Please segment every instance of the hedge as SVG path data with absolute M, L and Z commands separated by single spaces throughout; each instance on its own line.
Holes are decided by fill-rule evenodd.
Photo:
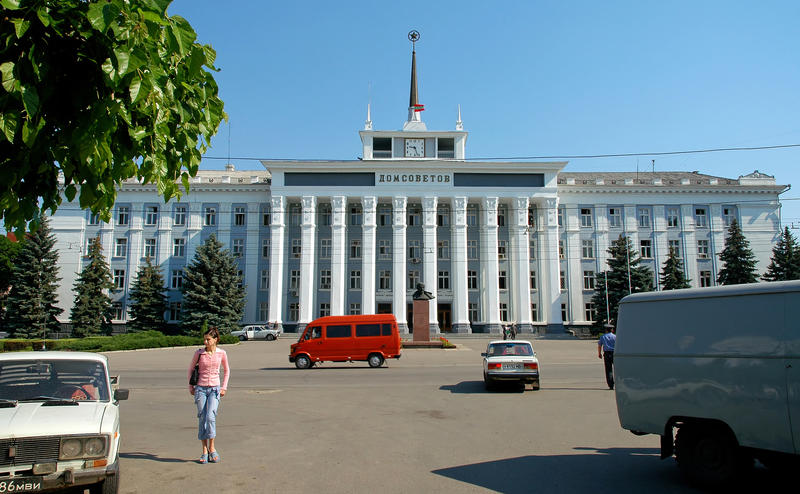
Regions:
M 204 343 L 200 336 L 165 335 L 159 331 L 150 331 L 130 333 L 112 336 L 100 336 L 81 338 L 73 338 L 57 340 L 44 340 L 6 339 L 0 341 L 0 352 L 41 350 L 44 344 L 47 350 L 102 352 L 111 351 L 183 346 L 198 346 Z M 220 344 L 229 344 L 238 343 L 238 339 L 230 335 L 221 335 Z

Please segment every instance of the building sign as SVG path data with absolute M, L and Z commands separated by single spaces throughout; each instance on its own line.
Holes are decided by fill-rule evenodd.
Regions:
M 422 184 L 451 185 L 453 181 L 453 173 L 396 172 L 390 173 L 376 172 L 376 185 L 390 185 L 401 184 L 405 185 L 412 184 Z

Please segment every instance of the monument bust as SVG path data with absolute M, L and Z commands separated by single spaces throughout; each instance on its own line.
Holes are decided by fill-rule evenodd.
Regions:
M 432 293 L 424 290 L 424 283 L 416 283 L 416 290 L 412 296 L 413 300 L 430 300 L 435 298 Z

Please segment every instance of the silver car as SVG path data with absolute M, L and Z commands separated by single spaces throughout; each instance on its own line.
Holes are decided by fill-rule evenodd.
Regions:
M 267 341 L 272 341 L 277 339 L 280 333 L 280 331 L 264 325 L 248 325 L 239 330 L 231 332 L 231 335 L 238 337 L 240 341 L 244 341 L 256 339 L 263 339 Z
M 517 382 L 523 384 L 530 383 L 533 390 L 539 390 L 540 384 L 539 363 L 532 345 L 529 341 L 521 340 L 498 340 L 489 342 L 486 352 L 481 354 L 483 358 L 483 373 L 486 389 L 491 389 L 495 383 L 502 381 L 507 382 Z

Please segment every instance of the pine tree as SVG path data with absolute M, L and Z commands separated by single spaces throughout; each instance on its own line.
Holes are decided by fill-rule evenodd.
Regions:
M 4 323 L 6 314 L 6 303 L 13 279 L 14 268 L 21 246 L 19 242 L 10 239 L 4 235 L 0 235 L 0 326 L 5 327 Z
M 164 280 L 159 267 L 152 265 L 151 260 L 148 256 L 144 265 L 140 267 L 130 292 L 130 314 L 132 318 L 128 326 L 134 331 L 151 330 L 161 330 L 165 322 L 164 315 L 167 308 L 167 303 L 164 291 Z
M 639 265 L 640 259 L 637 251 L 633 249 L 630 239 L 620 234 L 618 239 L 612 243 L 608 250 L 609 255 L 608 262 L 609 270 L 598 274 L 596 278 L 595 291 L 592 300 L 595 310 L 595 322 L 593 326 L 595 332 L 600 332 L 607 323 L 614 324 L 616 320 L 619 302 L 622 298 L 630 293 L 644 292 L 653 290 L 653 274 L 649 268 Z M 608 302 L 609 311 L 605 310 Z
M 664 264 L 660 279 L 663 290 L 670 290 L 686 288 L 690 288 L 690 280 L 686 278 L 683 268 L 683 263 L 674 248 L 670 248 L 668 256 Z
M 71 314 L 71 321 L 73 325 L 73 336 L 84 337 L 88 335 L 110 334 L 111 327 L 112 305 L 108 292 L 114 287 L 109 267 L 103 254 L 99 236 L 90 243 L 88 255 L 89 261 L 78 277 L 74 285 L 75 298 Z
M 723 250 L 720 254 L 720 260 L 723 265 L 718 274 L 717 282 L 722 285 L 728 285 L 752 283 L 757 282 L 756 267 L 756 258 L 752 251 L 749 247 L 749 243 L 742 233 L 737 221 L 733 220 L 728 230 L 728 235 L 725 241 L 725 246 Z
M 7 324 L 13 336 L 25 338 L 45 338 L 48 332 L 56 332 L 60 330 L 60 324 L 56 317 L 64 311 L 57 306 L 58 270 L 58 254 L 54 247 L 56 241 L 46 217 L 42 217 L 38 225 L 32 225 L 35 229 L 25 237 L 21 244 L 20 252 L 16 259 L 12 287 L 7 302 Z
M 765 273 L 761 278 L 765 281 L 780 281 L 800 279 L 800 247 L 787 226 L 785 228 L 778 243 L 773 249 L 771 261 Z
M 195 256 L 190 265 L 186 267 L 183 278 L 183 299 L 181 313 L 184 332 L 195 335 L 205 322 L 209 327 L 216 326 L 223 335 L 239 328 L 239 322 L 243 316 L 245 292 L 241 285 L 242 281 L 238 273 L 238 267 L 235 259 L 228 249 L 224 249 L 213 233 L 197 250 Z

